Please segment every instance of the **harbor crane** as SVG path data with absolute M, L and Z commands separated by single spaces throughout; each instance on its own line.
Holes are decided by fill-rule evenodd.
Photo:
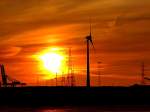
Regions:
M 13 79 L 7 75 L 6 76 L 4 65 L 0 65 L 1 73 L 2 79 L 2 83 L 3 87 L 10 87 L 8 86 L 12 87 L 16 87 L 17 85 L 21 86 L 25 86 L 26 84 L 27 83 L 23 83 L 15 79 Z

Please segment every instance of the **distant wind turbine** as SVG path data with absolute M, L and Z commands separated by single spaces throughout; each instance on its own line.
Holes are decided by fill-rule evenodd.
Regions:
M 87 47 L 87 75 L 86 86 L 89 87 L 90 87 L 90 47 L 89 49 L 90 42 L 92 45 L 94 49 L 94 45 L 92 40 L 91 27 L 91 20 L 90 22 L 90 33 L 87 37 L 86 35 Z

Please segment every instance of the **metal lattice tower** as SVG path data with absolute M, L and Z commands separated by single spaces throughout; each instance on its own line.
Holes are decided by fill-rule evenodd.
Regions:
M 68 73 L 67 80 L 68 86 L 74 86 L 75 80 L 74 78 L 73 67 L 72 59 L 71 48 L 69 48 L 68 62 Z

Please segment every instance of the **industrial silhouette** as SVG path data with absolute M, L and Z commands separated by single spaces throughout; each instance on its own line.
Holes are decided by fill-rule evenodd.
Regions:
M 55 105 L 53 106 L 60 105 L 90 105 L 88 104 L 93 105 L 93 104 L 100 105 L 104 105 L 104 104 L 108 105 L 133 104 L 133 105 L 148 104 L 150 105 L 150 87 L 146 85 L 145 84 L 145 80 L 150 80 L 150 78 L 146 77 L 145 76 L 145 67 L 144 62 L 142 63 L 141 68 L 141 84 L 128 87 L 119 87 L 121 86 L 115 87 L 111 86 L 91 87 L 90 80 L 90 45 L 91 43 L 94 49 L 94 45 L 92 40 L 91 27 L 91 23 L 90 26 L 90 34 L 86 37 L 87 47 L 87 53 L 86 51 L 87 57 L 87 72 L 86 87 L 79 87 L 75 86 L 75 81 L 74 70 L 72 61 L 72 57 L 71 48 L 69 48 L 68 63 L 68 74 L 64 77 L 62 72 L 62 77 L 60 78 L 57 77 L 58 74 L 56 72 L 56 77 L 54 80 L 56 81 L 56 85 L 54 84 L 57 87 L 47 86 L 29 86 L 21 87 L 27 84 L 23 83 L 17 80 L 10 78 L 10 76 L 6 75 L 4 67 L 4 65 L 0 65 L 1 70 L 2 82 L 2 86 L 0 89 L 0 98 L 2 102 L 0 102 L 0 104 L 5 105 L 33 105 L 37 106 L 48 105 Z M 98 73 L 99 79 L 99 85 L 101 85 L 101 81 L 100 72 Z M 100 64 L 101 62 L 99 60 L 98 65 L 98 70 L 101 70 L 100 69 Z M 61 86 L 57 85 L 59 80 L 61 80 Z M 16 87 L 18 88 L 13 88 Z
M 71 87 L 75 86 L 75 82 L 74 71 L 72 57 L 72 53 L 71 48 L 69 48 L 68 59 L 68 70 L 67 81 L 68 85 L 67 83 L 68 86 L 73 86 Z
M 101 70 L 100 72 L 101 69 L 100 63 L 101 65 L 101 63 L 102 62 L 98 61 L 98 69 L 97 67 L 98 71 L 98 85 L 101 86 Z
M 1 70 L 2 82 L 3 87 L 5 87 L 9 86 L 13 87 L 18 86 L 16 85 L 22 86 L 26 85 L 26 83 L 22 83 L 19 81 L 15 79 L 10 78 L 10 76 L 6 75 L 4 67 L 4 65 L 0 65 Z M 8 83 L 9 80 L 10 83 Z
M 60 77 L 58 77 L 58 73 L 56 71 L 55 78 L 55 85 L 58 86 L 71 86 L 71 87 L 75 86 L 75 82 L 74 69 L 73 63 L 72 56 L 71 48 L 69 48 L 68 53 L 68 60 L 67 61 L 68 71 L 67 75 L 66 73 L 64 77 L 64 73 L 62 71 L 62 76 Z M 61 85 L 57 85 L 59 84 L 59 81 Z
M 150 81 L 150 78 L 146 77 L 145 70 L 145 64 L 146 63 L 142 62 L 141 67 L 141 85 L 145 85 L 146 83 L 146 81 Z
M 145 66 L 143 61 L 141 67 L 142 68 L 141 71 L 142 71 L 141 74 L 141 85 L 145 85 Z
M 90 22 L 90 33 L 87 37 L 86 35 L 87 49 L 87 77 L 86 86 L 89 87 L 90 87 L 90 45 L 89 47 L 90 43 L 91 43 L 94 49 L 94 45 L 92 40 L 91 27 L 91 20 Z

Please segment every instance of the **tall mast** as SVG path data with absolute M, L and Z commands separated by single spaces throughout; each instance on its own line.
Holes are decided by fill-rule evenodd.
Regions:
M 91 31 L 91 18 L 90 20 L 90 34 L 86 37 L 87 45 L 87 75 L 86 86 L 89 87 L 90 87 L 90 50 L 89 45 L 91 41 L 92 45 L 93 45 Z
M 145 85 L 145 80 L 144 82 L 145 74 L 145 65 L 143 61 L 141 67 L 142 67 L 141 78 L 141 84 L 144 85 Z
M 89 40 L 87 38 L 87 82 L 86 83 L 87 87 L 90 87 L 90 65 L 89 52 L 90 54 L 89 47 Z

